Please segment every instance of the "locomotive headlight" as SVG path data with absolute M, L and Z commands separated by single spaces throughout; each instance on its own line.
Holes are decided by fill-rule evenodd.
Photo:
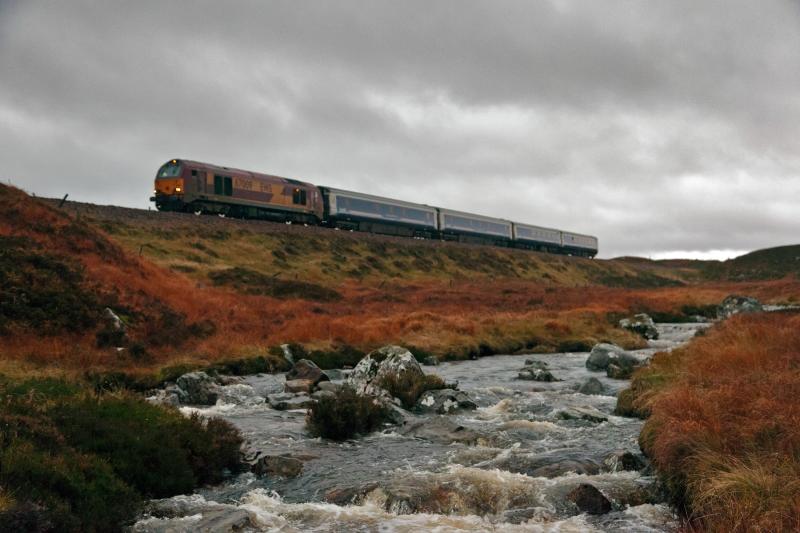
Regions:
M 181 192 L 181 187 L 176 187 L 175 190 L 177 192 Z

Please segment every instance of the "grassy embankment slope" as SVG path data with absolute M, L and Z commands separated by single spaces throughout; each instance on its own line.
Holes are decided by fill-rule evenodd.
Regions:
M 587 349 L 593 342 L 612 341 L 632 348 L 642 341 L 615 326 L 615 317 L 644 310 L 667 318 L 700 311 L 738 289 L 769 300 L 800 292 L 792 281 L 772 281 L 738 285 L 722 282 L 699 286 L 702 273 L 696 268 L 639 261 L 601 261 L 487 247 L 383 237 L 324 229 L 67 203 L 63 209 L 4 185 L 0 190 L 0 271 L 4 290 L 0 308 L 2 369 L 5 373 L 111 371 L 148 373 L 177 364 L 199 365 L 262 356 L 260 370 L 283 364 L 273 348 L 284 342 L 300 343 L 306 347 L 356 359 L 360 352 L 393 342 L 448 358 L 515 352 Z M 126 350 L 117 353 L 117 342 L 102 312 L 108 306 L 127 322 Z
M 641 447 L 652 459 L 663 479 L 673 502 L 688 518 L 687 528 L 721 532 L 746 531 L 800 531 L 800 313 L 773 313 L 737 316 L 717 325 L 682 349 L 655 355 L 650 366 L 635 373 L 631 388 L 621 395 L 618 410 L 623 413 L 649 416 L 640 438 Z

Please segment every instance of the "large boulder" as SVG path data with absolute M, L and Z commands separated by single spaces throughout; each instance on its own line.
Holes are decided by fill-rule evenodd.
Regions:
M 330 379 L 314 362 L 307 359 L 301 359 L 295 363 L 291 369 L 286 374 L 286 381 L 299 380 L 310 380 L 315 385 L 322 381 L 327 381 Z
M 631 318 L 625 318 L 619 321 L 620 327 L 636 333 L 649 340 L 655 340 L 659 338 L 659 333 L 652 318 L 648 315 L 644 313 L 640 313 Z
M 723 300 L 717 310 L 717 317 L 720 319 L 726 319 L 736 314 L 762 312 L 763 308 L 762 304 L 756 299 L 751 297 L 736 295 L 730 295 Z
M 383 395 L 378 384 L 384 377 L 401 378 L 410 373 L 409 377 L 422 379 L 424 375 L 420 365 L 412 353 L 403 347 L 389 345 L 376 350 L 362 358 L 347 378 L 347 383 L 351 385 L 358 393 L 379 396 Z
M 581 512 L 585 512 L 589 514 L 597 515 L 607 513 L 611 511 L 611 504 L 607 498 L 596 488 L 593 485 L 584 483 L 579 485 L 568 494 L 567 498 L 575 504 Z
M 220 392 L 220 388 L 213 378 L 204 372 L 198 371 L 185 374 L 176 379 L 176 386 L 183 392 L 183 396 L 179 394 L 181 403 L 192 405 L 215 405 Z
M 456 411 L 460 409 L 473 410 L 477 408 L 477 405 L 465 392 L 451 389 L 428 390 L 420 397 L 416 404 L 415 409 L 421 412 L 444 414 L 448 414 Z
M 589 356 L 586 361 L 586 368 L 592 371 L 604 371 L 610 363 L 612 357 L 616 357 L 620 354 L 626 353 L 624 349 L 616 345 L 608 343 L 601 343 L 594 346 L 591 351 Z

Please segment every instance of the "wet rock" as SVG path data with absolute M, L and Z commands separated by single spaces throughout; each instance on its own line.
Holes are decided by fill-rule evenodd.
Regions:
M 295 363 L 291 369 L 286 374 L 286 382 L 296 380 L 308 380 L 312 382 L 312 385 L 315 385 L 322 381 L 328 381 L 329 377 L 312 361 L 305 359 L 301 359 Z
M 367 493 L 371 492 L 379 487 L 378 483 L 372 482 L 361 486 L 345 487 L 337 487 L 330 490 L 323 496 L 326 502 L 341 506 L 359 504 L 363 501 L 364 497 Z
M 329 369 L 322 372 L 328 377 L 330 381 L 339 381 L 343 380 L 345 376 L 343 371 L 339 369 Z M 317 384 L 320 385 L 322 382 Z
M 431 412 L 439 414 L 448 414 L 456 411 L 460 409 L 472 410 L 477 408 L 477 404 L 465 392 L 451 389 L 434 390 L 427 391 L 418 399 L 415 409 L 421 412 Z
M 162 389 L 157 390 L 154 395 L 146 398 L 147 401 L 153 404 L 167 406 L 178 407 L 183 403 L 182 399 L 185 399 L 186 393 L 175 384 L 171 384 Z
M 293 478 L 298 476 L 303 470 L 303 462 L 298 459 L 289 456 L 273 455 L 266 455 L 258 459 L 251 467 L 251 471 L 259 476 L 270 476 L 286 478 Z
M 736 314 L 760 312 L 764 311 L 762 304 L 756 299 L 751 297 L 736 295 L 730 295 L 723 300 L 717 310 L 717 317 L 720 319 L 726 319 Z
M 645 313 L 635 314 L 633 318 L 625 318 L 620 320 L 619 324 L 622 328 L 636 333 L 649 340 L 655 340 L 659 338 L 659 333 L 652 318 Z
M 433 356 L 428 356 L 423 359 L 422 364 L 428 366 L 437 366 L 439 365 L 439 361 L 437 357 Z
M 625 471 L 638 471 L 643 470 L 646 466 L 645 460 L 638 455 L 626 450 L 618 450 L 605 457 L 602 464 L 605 470 L 612 472 Z
M 313 381 L 309 379 L 293 379 L 285 382 L 284 387 L 284 392 L 289 393 L 309 393 L 316 387 Z
M 595 377 L 588 378 L 588 380 L 581 384 L 578 390 L 579 393 L 587 395 L 603 395 L 605 391 L 603 384 Z
M 633 367 L 621 367 L 615 364 L 610 364 L 607 369 L 607 377 L 614 379 L 630 379 L 633 372 Z
M 593 347 L 586 362 L 586 368 L 592 371 L 601 371 L 606 370 L 610 362 L 611 356 L 617 354 L 626 352 L 626 351 L 617 345 L 606 343 L 600 343 Z
M 192 525 L 192 530 L 199 532 L 230 532 L 241 531 L 246 529 L 255 528 L 256 524 L 252 521 L 248 512 L 242 509 L 232 508 L 226 508 L 222 509 L 216 509 L 203 513 L 202 519 Z
M 534 359 L 526 359 L 524 363 L 526 368 L 531 368 L 543 370 L 548 370 L 548 365 L 546 362 Z
M 636 367 L 641 366 L 642 362 L 634 356 L 618 346 L 611 344 L 602 343 L 595 346 L 592 350 L 589 357 L 586 362 L 587 369 L 594 371 L 601 371 L 606 370 L 609 377 L 613 377 L 617 379 L 627 379 Z
M 283 410 L 306 409 L 310 408 L 315 402 L 310 396 L 303 394 L 298 395 L 287 393 L 280 393 L 276 394 L 267 395 L 267 401 L 272 408 L 278 410 Z
M 317 385 L 318 391 L 325 391 L 330 392 L 336 394 L 341 390 L 341 385 L 333 383 L 329 381 L 323 381 Z
M 184 394 L 180 396 L 181 403 L 193 405 L 215 405 L 219 394 L 219 385 L 209 376 L 205 372 L 199 371 L 185 374 L 176 379 L 176 386 L 181 389 Z
M 215 380 L 219 385 L 226 386 L 235 385 L 244 383 L 244 379 L 240 376 L 217 376 Z
M 430 418 L 407 420 L 398 430 L 399 433 L 405 436 L 419 438 L 444 444 L 450 444 L 454 442 L 466 444 L 475 444 L 478 440 L 480 436 L 478 433 L 458 424 L 445 416 L 439 416 Z
M 590 460 L 581 460 L 568 459 L 540 466 L 521 473 L 534 477 L 557 478 L 572 473 L 576 474 L 593 475 L 598 473 L 600 469 L 596 463 Z
M 336 393 L 326 390 L 319 390 L 311 394 L 311 398 L 318 401 L 324 399 L 336 399 Z
M 551 382 L 560 381 L 559 379 L 555 378 L 549 370 L 545 370 L 531 367 L 529 368 L 524 368 L 518 372 L 517 379 L 544 382 Z
M 608 420 L 608 416 L 597 409 L 590 407 L 571 407 L 558 412 L 558 418 L 565 420 L 584 420 L 597 423 L 605 422 Z
M 566 497 L 576 505 L 580 511 L 595 515 L 605 514 L 611 511 L 611 504 L 607 498 L 596 488 L 590 484 L 581 484 L 570 492 Z
M 424 374 L 419 364 L 410 351 L 402 347 L 389 345 L 371 352 L 363 358 L 359 362 L 348 377 L 348 381 L 356 387 L 370 384 L 374 381 L 388 375 L 398 376 L 409 372 L 422 378 Z

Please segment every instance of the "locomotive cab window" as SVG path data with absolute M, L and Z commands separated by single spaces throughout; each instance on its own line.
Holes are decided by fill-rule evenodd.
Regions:
M 300 205 L 305 205 L 307 200 L 307 194 L 306 190 L 297 188 L 293 192 L 293 204 Z
M 181 171 L 181 165 L 176 161 L 174 160 L 167 163 L 160 168 L 156 178 L 170 178 L 179 176 Z

